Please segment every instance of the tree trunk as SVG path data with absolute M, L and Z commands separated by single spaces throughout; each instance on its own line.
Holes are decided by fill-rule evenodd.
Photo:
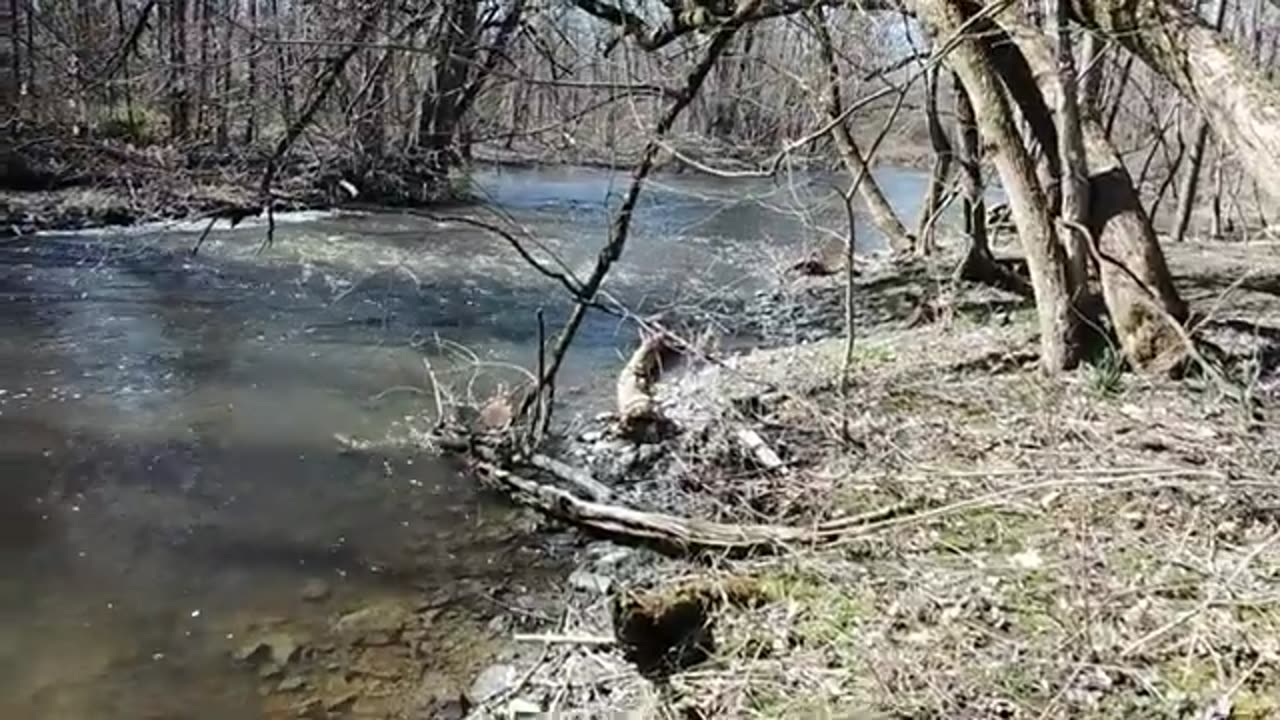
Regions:
M 957 163 L 959 167 L 965 234 L 970 239 L 965 257 L 956 270 L 959 279 L 989 284 L 1020 295 L 1031 295 L 1032 291 L 1021 277 L 996 262 L 989 245 L 981 161 L 981 144 L 972 106 L 961 82 L 957 77 L 954 81 L 954 110 L 956 133 Z
M 1058 133 L 1056 150 L 1061 168 L 1060 177 L 1062 235 L 1066 252 L 1069 283 L 1077 296 L 1072 300 L 1079 308 L 1081 296 L 1088 291 L 1089 240 L 1085 227 L 1089 214 L 1089 179 L 1077 99 L 1076 70 L 1066 0 L 1048 0 L 1047 16 L 1055 43 L 1058 87 L 1056 110 Z
M 873 224 L 884 236 L 890 248 L 896 252 L 910 252 L 915 245 L 915 239 L 908 232 L 875 180 L 867 161 L 850 133 L 845 122 L 841 121 L 832 126 L 832 134 L 838 152 L 847 172 L 855 178 L 863 178 L 858 185 L 858 193 L 864 204 Z M 812 23 L 818 34 L 820 50 L 826 71 L 823 102 L 828 120 L 839 118 L 844 112 L 840 89 L 841 77 L 830 35 L 824 20 L 819 18 Z
M 1233 47 L 1229 41 L 1192 12 L 1168 0 L 1077 0 L 1076 13 L 1083 23 L 1116 39 L 1196 104 L 1218 137 L 1229 145 L 1244 168 L 1270 198 L 1280 203 L 1280 89 L 1266 77 L 1265 71 Z
M 1088 228 L 1099 270 L 1104 300 L 1123 349 L 1135 366 L 1157 372 L 1169 369 L 1180 362 L 1186 350 L 1180 332 L 1170 322 L 1186 318 L 1186 309 L 1173 286 L 1165 260 L 1133 184 L 1121 160 L 1096 121 L 1086 118 L 1081 126 L 1090 180 Z M 1004 79 L 1021 110 L 1048 146 L 1056 146 L 1055 127 L 1049 108 L 1059 106 L 1061 93 L 1053 53 L 1043 37 L 1007 15 L 998 21 L 1011 31 L 1006 35 L 988 32 L 983 36 L 997 54 Z
M 171 140 L 178 141 L 186 139 L 190 130 L 190 100 L 187 85 L 187 29 L 186 25 L 187 0 L 174 0 L 170 3 L 169 26 L 170 34 L 169 111 Z
M 1105 58 L 1103 54 L 1103 43 L 1095 33 L 1086 33 L 1081 51 L 1080 74 L 1080 84 L 1078 98 L 1078 104 L 1081 114 L 1096 119 L 1100 116 L 1104 74 Z
M 454 145 L 460 132 L 462 99 L 466 89 L 469 70 L 476 60 L 477 0 L 448 0 L 444 7 L 437 32 L 435 70 L 431 87 L 424 93 L 419 132 L 419 147 L 425 154 L 426 169 L 429 176 L 439 180 L 447 176 L 449 168 L 461 157 Z
M 981 135 L 995 147 L 994 163 L 1000 176 L 1030 271 L 1040 330 L 1041 366 L 1048 372 L 1053 373 L 1074 367 L 1080 360 L 1077 323 L 1070 302 L 1071 294 L 1065 270 L 1065 257 L 1055 232 L 1048 202 L 1036 178 L 1035 166 L 1020 136 L 991 60 L 979 39 L 967 33 L 956 42 L 948 60 L 970 98 Z M 958 36 L 966 19 L 956 0 L 917 0 L 918 13 L 936 40 Z
M 946 184 L 951 172 L 953 150 L 939 118 L 937 98 L 938 90 L 939 69 L 935 66 L 926 72 L 925 107 L 926 123 L 933 155 L 930 177 L 919 221 L 917 247 L 918 254 L 928 254 L 934 246 L 934 230 L 937 220 L 936 215 L 940 212 L 946 190 Z
M 1173 241 L 1180 242 L 1184 240 L 1189 227 L 1192 213 L 1196 202 L 1200 175 L 1204 154 L 1209 132 L 1208 118 L 1202 117 L 1197 121 L 1187 172 L 1180 187 L 1179 200 L 1174 230 L 1172 234 Z M 1226 0 L 1217 0 L 1213 12 L 1215 30 L 1221 31 L 1223 25 L 1227 5 Z
M 8 118 L 16 118 L 20 83 L 21 56 L 18 40 L 19 32 L 17 6 L 17 0 L 11 0 L 0 5 L 0 107 Z
M 244 138 L 244 146 L 252 146 L 257 137 L 258 71 L 257 57 L 260 45 L 255 41 L 251 41 L 247 54 L 247 105 L 245 117 Z M 256 37 L 258 30 L 259 23 L 258 0 L 246 0 L 247 22 Z M 282 76 L 279 80 L 283 83 L 288 82 L 288 78 Z

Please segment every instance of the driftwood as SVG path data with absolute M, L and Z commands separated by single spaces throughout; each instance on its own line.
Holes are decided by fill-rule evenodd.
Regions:
M 586 471 L 569 465 L 563 462 L 542 454 L 535 454 L 527 459 L 528 464 L 551 474 L 576 488 L 592 501 L 607 501 L 613 493 L 610 488 L 597 480 Z
M 640 510 L 585 499 L 558 487 L 528 479 L 489 462 L 478 460 L 472 466 L 491 483 L 513 495 L 516 499 L 560 520 L 594 531 L 621 538 L 651 542 L 661 546 L 683 550 L 709 550 L 730 551 L 775 550 L 799 544 L 820 544 L 835 541 L 866 526 L 901 514 L 909 509 L 908 505 L 898 504 L 859 515 L 806 527 L 749 524 L 745 525 L 714 522 Z
M 674 349 L 664 334 L 657 333 L 645 337 L 622 370 L 617 381 L 617 404 L 620 427 L 623 435 L 632 436 L 652 426 L 662 419 L 653 396 L 653 386 L 660 375 L 664 357 L 673 353 Z

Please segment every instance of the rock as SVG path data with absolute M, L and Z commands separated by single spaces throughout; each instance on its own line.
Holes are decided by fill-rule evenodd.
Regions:
M 319 602 L 328 598 L 332 592 L 330 586 L 326 581 L 316 578 L 307 581 L 303 586 L 301 592 L 302 599 L 309 602 Z
M 381 602 L 342 615 L 332 626 L 333 632 L 348 643 L 369 646 L 387 645 L 397 641 L 401 632 L 412 616 L 410 610 L 399 604 L 392 602 Z
M 289 692 L 298 690 L 303 688 L 307 685 L 305 678 L 296 675 L 287 677 L 280 682 L 276 689 L 279 692 Z
M 603 595 L 607 594 L 612 586 L 613 578 L 579 569 L 570 574 L 568 582 L 571 587 L 583 591 Z
M 478 675 L 466 692 L 466 699 L 474 705 L 480 704 L 510 689 L 517 680 L 517 672 L 514 666 L 503 664 L 495 664 L 487 668 Z
M 603 432 L 599 430 L 584 431 L 580 436 L 580 440 L 585 443 L 596 443 L 602 440 L 604 436 Z
M 507 704 L 506 709 L 507 714 L 512 717 L 518 717 L 528 715 L 536 715 L 542 713 L 542 708 L 540 704 L 534 702 L 524 698 L 516 698 Z
M 255 639 L 243 645 L 233 653 L 233 657 L 239 661 L 254 664 L 265 663 L 281 667 L 293 660 L 301 648 L 301 643 L 295 638 L 286 632 L 273 632 Z

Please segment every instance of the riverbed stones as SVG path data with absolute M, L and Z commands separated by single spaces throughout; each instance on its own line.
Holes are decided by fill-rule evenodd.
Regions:
M 411 609 L 397 602 L 383 601 L 344 614 L 333 623 L 332 632 L 350 645 L 376 646 L 387 645 L 397 642 L 402 631 L 412 618 Z
M 483 703 L 512 688 L 517 680 L 517 671 L 514 666 L 507 664 L 495 664 L 488 667 L 479 674 L 465 693 L 467 701 L 474 705 Z

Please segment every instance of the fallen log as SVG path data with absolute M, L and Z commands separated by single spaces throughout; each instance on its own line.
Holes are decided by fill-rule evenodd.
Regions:
M 560 488 L 528 479 L 489 462 L 477 460 L 472 464 L 490 483 L 511 494 L 519 501 L 565 522 L 611 536 L 648 542 L 686 552 L 691 550 L 746 551 L 774 551 L 797 545 L 810 545 L 831 542 L 873 523 L 897 516 L 912 509 L 913 505 L 901 503 L 862 514 L 805 527 L 752 524 L 736 524 L 699 520 L 662 513 L 641 511 L 629 507 L 588 500 Z

